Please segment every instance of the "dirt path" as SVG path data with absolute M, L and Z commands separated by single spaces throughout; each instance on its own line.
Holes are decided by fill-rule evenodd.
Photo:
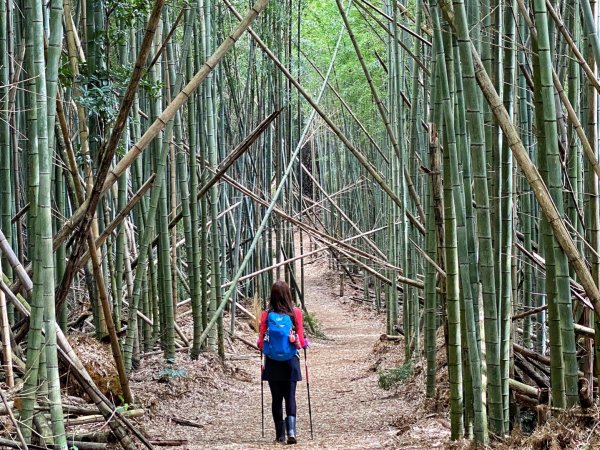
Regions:
M 307 401 L 307 388 L 305 380 L 298 385 L 298 449 L 434 448 L 440 445 L 440 440 L 421 439 L 429 432 L 411 427 L 400 432 L 407 437 L 398 442 L 398 417 L 410 417 L 416 412 L 417 402 L 408 404 L 405 396 L 384 391 L 377 386 L 377 374 L 372 364 L 377 359 L 372 350 L 383 328 L 383 315 L 377 316 L 367 308 L 347 298 L 340 298 L 338 277 L 327 269 L 323 259 L 319 259 L 306 266 L 305 282 L 307 307 L 316 317 L 327 339 L 312 339 L 308 357 L 314 431 L 314 440 L 310 440 L 310 431 Z M 192 361 L 184 356 L 178 365 L 186 372 L 182 380 L 168 383 L 152 394 L 156 398 L 149 402 L 154 414 L 146 426 L 153 435 L 165 439 L 187 439 L 188 443 L 176 448 L 195 449 L 240 449 L 281 448 L 272 444 L 274 434 L 270 410 L 270 395 L 265 382 L 265 437 L 261 438 L 261 425 L 259 359 L 249 353 L 248 347 L 238 347 L 240 351 L 235 362 L 234 378 L 220 377 L 219 381 L 211 377 L 211 365 L 206 360 Z M 201 428 L 179 426 L 172 422 L 165 427 L 165 418 L 184 418 L 199 424 Z M 143 381 L 133 387 L 147 397 L 155 390 Z M 156 378 L 156 367 L 146 363 L 150 372 L 145 375 Z M 197 387 L 202 382 L 215 387 L 208 392 Z M 414 430 L 417 435 L 415 439 L 410 435 Z

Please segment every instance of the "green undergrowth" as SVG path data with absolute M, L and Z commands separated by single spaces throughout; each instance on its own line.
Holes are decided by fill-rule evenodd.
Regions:
M 307 332 L 312 336 L 316 338 L 328 340 L 329 339 L 324 332 L 321 324 L 318 320 L 314 314 L 305 311 L 303 315 L 304 327 Z
M 389 390 L 411 378 L 414 372 L 413 369 L 413 361 L 411 360 L 401 366 L 396 368 L 386 369 L 379 372 L 378 383 L 381 388 L 385 390 Z

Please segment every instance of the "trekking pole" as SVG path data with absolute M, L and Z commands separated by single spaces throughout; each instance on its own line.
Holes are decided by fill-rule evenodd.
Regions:
M 264 382 L 262 378 L 263 366 L 263 354 L 261 349 L 260 367 L 261 387 L 261 412 L 262 432 L 262 436 L 264 439 L 265 435 L 265 431 L 264 412 Z
M 307 355 L 306 348 L 304 348 L 305 366 L 305 372 L 307 387 L 308 404 L 309 412 L 310 429 L 311 433 L 311 439 L 314 439 L 313 428 L 312 414 L 311 403 L 310 390 L 309 377 L 307 361 Z

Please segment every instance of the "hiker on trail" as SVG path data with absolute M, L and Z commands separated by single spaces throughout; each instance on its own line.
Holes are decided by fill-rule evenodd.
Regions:
M 296 400 L 295 395 L 297 382 L 302 380 L 299 351 L 300 348 L 307 348 L 308 342 L 304 335 L 302 310 L 293 306 L 291 291 L 288 285 L 283 281 L 279 280 L 272 287 L 268 311 L 263 311 L 260 321 L 258 345 L 265 356 L 262 372 L 262 381 L 268 381 L 272 399 L 272 412 L 276 433 L 276 442 L 285 444 L 287 430 L 287 444 L 296 444 Z M 284 422 L 282 405 L 285 399 L 286 417 Z

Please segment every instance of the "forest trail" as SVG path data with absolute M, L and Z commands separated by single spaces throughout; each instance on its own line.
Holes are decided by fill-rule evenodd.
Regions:
M 339 276 L 328 268 L 324 257 L 305 263 L 306 308 L 316 317 L 325 339 L 311 339 L 308 357 L 314 436 L 311 441 L 304 362 L 302 357 L 303 381 L 298 384 L 297 395 L 298 410 L 297 425 L 298 443 L 294 449 L 320 449 L 435 448 L 442 445 L 444 432 L 440 432 L 440 423 L 434 421 L 433 426 L 439 430 L 417 429 L 414 437 L 404 430 L 402 443 L 398 443 L 398 417 L 406 417 L 412 423 L 420 406 L 416 397 L 413 404 L 406 401 L 408 396 L 380 389 L 374 363 L 379 358 L 373 351 L 384 327 L 384 315 L 379 315 L 347 297 L 339 297 Z M 222 381 L 228 384 L 209 394 L 197 392 L 185 383 L 171 385 L 172 395 L 178 398 L 173 405 L 169 400 L 164 404 L 169 386 L 163 394 L 155 393 L 159 399 L 150 423 L 146 423 L 146 429 L 162 439 L 185 439 L 189 442 L 175 449 L 247 449 L 282 448 L 273 444 L 274 430 L 270 410 L 270 396 L 267 382 L 264 386 L 265 406 L 265 438 L 261 437 L 261 417 L 259 369 L 258 355 L 249 356 L 247 347 L 239 347 L 246 356 L 239 354 L 240 360 L 233 361 L 236 367 L 234 378 Z M 172 423 L 165 427 L 165 415 L 195 421 L 202 428 L 184 427 Z M 188 379 L 194 379 L 194 365 L 203 363 L 192 361 L 186 356 L 179 365 L 189 370 Z M 147 384 L 143 383 L 135 389 L 144 389 L 147 397 Z M 198 378 L 206 368 L 198 367 Z M 402 346 L 398 344 L 396 352 L 400 355 Z M 347 285 L 346 294 L 354 293 Z M 411 387 L 406 386 L 410 398 Z M 247 339 L 257 339 L 248 334 Z

